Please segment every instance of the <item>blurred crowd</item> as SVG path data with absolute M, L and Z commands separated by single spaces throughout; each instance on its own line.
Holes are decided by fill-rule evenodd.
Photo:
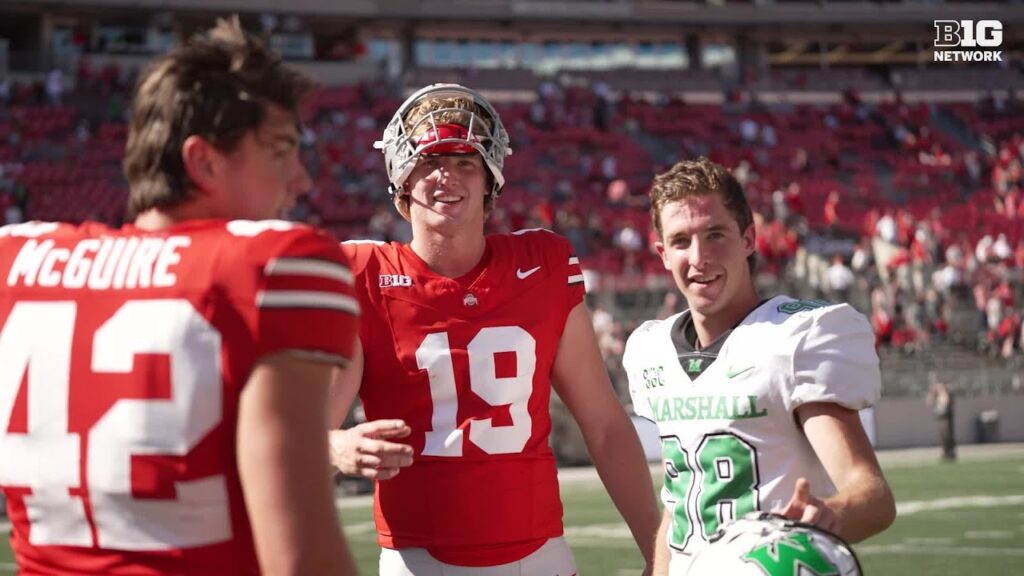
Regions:
M 909 104 L 897 99 L 881 104 L 866 104 L 855 91 L 847 91 L 840 102 L 824 105 L 764 105 L 754 96 L 727 99 L 724 104 L 692 104 L 668 94 L 614 92 L 601 82 L 568 84 L 544 81 L 532 102 L 498 105 L 515 150 L 505 169 L 508 185 L 488 224 L 493 232 L 545 226 L 563 234 L 573 243 L 595 289 L 649 286 L 648 278 L 666 275 L 653 251 L 645 191 L 653 175 L 683 157 L 707 156 L 733 169 L 755 208 L 760 281 L 765 289 L 851 302 L 871 319 L 879 345 L 913 355 L 927 350 L 937 341 L 953 341 L 1007 362 L 1020 361 L 1024 347 L 1021 296 L 1024 265 L 1024 115 L 1019 100 L 988 98 L 973 104 Z M 70 93 L 59 71 L 30 87 L 0 80 L 0 219 L 9 223 L 32 219 L 95 219 L 117 224 L 125 218 L 126 191 L 119 165 L 125 134 L 125 105 L 133 75 L 114 66 L 94 71 L 84 59 Z M 382 159 L 372 145 L 402 96 L 392 86 L 380 83 L 323 89 L 312 96 L 304 112 L 303 150 L 316 186 L 290 216 L 332 229 L 339 237 L 408 241 L 412 232 L 390 205 Z M 624 341 L 639 319 L 629 311 L 596 308 L 593 319 L 611 371 L 616 372 Z M 670 292 L 657 313 L 668 316 L 684 305 Z

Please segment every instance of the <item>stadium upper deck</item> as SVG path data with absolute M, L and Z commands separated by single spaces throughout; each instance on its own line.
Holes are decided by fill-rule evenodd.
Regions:
M 238 12 L 254 29 L 265 28 L 288 58 L 326 62 L 381 61 L 392 75 L 423 66 L 493 68 L 529 67 L 542 71 L 579 67 L 684 69 L 731 68 L 736 76 L 748 75 L 750 69 L 767 66 L 932 65 L 935 34 L 934 21 L 944 19 L 998 20 L 1004 27 L 1002 49 L 1008 62 L 1016 62 L 1024 51 L 1020 30 L 1024 20 L 1024 4 L 1008 1 L 984 2 L 849 1 L 723 0 L 351 0 L 340 2 L 313 0 L 0 0 L 0 74 L 4 74 L 4 39 L 11 71 L 43 71 L 63 62 L 70 51 L 149 55 L 165 50 L 178 40 L 208 26 L 215 16 Z M 327 73 L 327 82 L 365 80 L 365 71 L 342 73 Z

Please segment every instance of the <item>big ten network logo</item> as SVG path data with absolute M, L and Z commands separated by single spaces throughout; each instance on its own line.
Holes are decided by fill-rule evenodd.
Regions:
M 1001 46 L 1003 39 L 1003 24 L 997 20 L 934 20 L 935 34 L 934 62 L 1002 62 L 1002 50 L 993 50 Z M 958 50 L 940 50 L 943 48 L 955 48 Z

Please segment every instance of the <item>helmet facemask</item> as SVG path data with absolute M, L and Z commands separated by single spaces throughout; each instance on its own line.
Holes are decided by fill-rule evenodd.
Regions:
M 490 174 L 492 186 L 489 195 L 492 199 L 498 197 L 505 181 L 502 173 L 505 157 L 511 154 L 508 135 L 493 107 L 477 92 L 456 84 L 435 84 L 417 91 L 404 102 L 388 124 L 381 139 L 373 147 L 384 151 L 390 194 L 398 194 L 423 154 L 480 154 Z M 441 108 L 427 112 L 412 125 L 406 127 L 406 116 L 424 100 L 459 98 L 473 103 L 475 110 L 458 107 Z M 454 114 L 461 119 L 458 123 L 443 117 Z

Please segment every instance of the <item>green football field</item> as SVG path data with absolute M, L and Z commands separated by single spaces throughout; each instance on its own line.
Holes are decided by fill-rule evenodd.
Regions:
M 856 546 L 867 575 L 913 575 L 1018 576 L 1024 574 L 1024 446 L 1006 445 L 974 450 L 967 446 L 957 463 L 938 463 L 938 450 L 887 452 L 880 457 L 897 499 L 899 512 L 897 522 L 886 532 Z M 576 556 L 581 576 L 638 575 L 642 563 L 625 528 L 599 483 L 586 473 L 572 475 L 584 477 L 563 483 L 566 534 Z M 377 548 L 372 527 L 372 511 L 363 497 L 345 506 L 341 514 L 363 575 L 376 575 Z M 13 574 L 16 570 L 7 545 L 0 548 L 0 574 Z

